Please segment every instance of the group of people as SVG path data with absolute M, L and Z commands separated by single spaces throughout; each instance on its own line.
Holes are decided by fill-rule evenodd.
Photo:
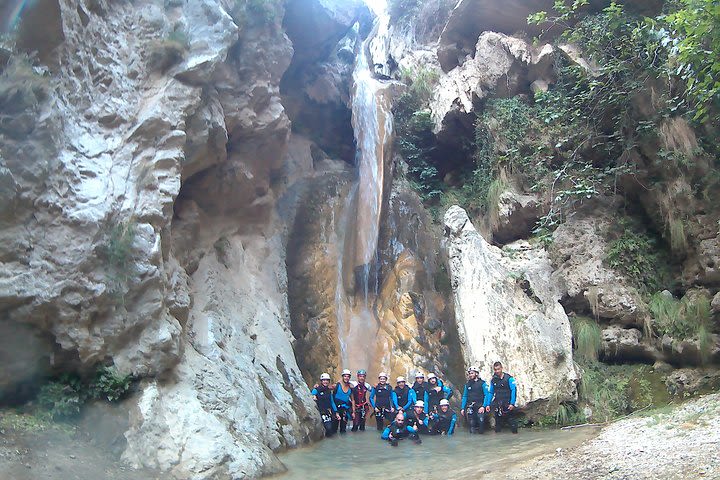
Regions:
M 420 435 L 453 435 L 457 421 L 457 415 L 449 403 L 454 391 L 434 374 L 430 373 L 426 376 L 418 371 L 411 387 L 403 376 L 397 377 L 395 387 L 389 386 L 387 373 L 381 372 L 378 376 L 378 383 L 373 386 L 366 382 L 367 372 L 359 369 L 356 374 L 357 381 L 351 381 L 351 371 L 346 369 L 341 372 L 341 381 L 332 387 L 330 374 L 323 373 L 311 392 L 320 412 L 326 436 L 346 432 L 348 424 L 352 420 L 352 431 L 365 431 L 366 417 L 372 413 L 375 417 L 377 430 L 382 432 L 381 437 L 396 446 L 399 440 L 409 438 L 420 444 Z M 517 433 L 517 421 L 515 417 L 516 386 L 514 378 L 503 370 L 502 362 L 494 362 L 492 379 L 488 383 L 480 378 L 480 368 L 472 366 L 467 371 L 468 380 L 464 386 L 459 414 L 465 418 L 470 433 L 484 433 L 488 414 L 493 413 L 495 420 L 495 431 L 500 432 L 504 424 L 508 424 L 513 433 Z

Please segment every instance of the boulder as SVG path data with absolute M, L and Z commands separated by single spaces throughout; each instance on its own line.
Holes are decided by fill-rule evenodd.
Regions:
M 543 209 L 542 204 L 537 195 L 520 193 L 513 190 L 509 190 L 501 193 L 498 204 L 498 220 L 493 226 L 493 241 L 497 243 L 503 244 L 524 238 L 528 238 L 531 234 Z
M 665 383 L 670 393 L 676 395 L 683 397 L 715 391 L 720 387 L 720 370 L 707 368 L 701 369 L 681 368 L 670 372 L 666 378 Z
M 456 317 L 462 352 L 467 365 L 479 364 L 482 378 L 489 379 L 494 361 L 502 361 L 506 370 L 516 378 L 518 385 L 518 406 L 538 407 L 552 398 L 556 401 L 569 401 L 577 398 L 576 384 L 578 377 L 572 358 L 571 331 L 567 316 L 559 302 L 560 290 L 550 275 L 551 267 L 541 248 L 510 255 L 504 260 L 500 250 L 489 245 L 477 231 L 462 208 L 453 205 L 446 213 L 444 219 L 446 243 L 448 249 L 449 267 Z
M 580 208 L 567 218 L 565 222 L 555 230 L 549 250 L 553 264 L 557 270 L 553 273 L 563 285 L 563 304 L 570 309 L 593 316 L 617 322 L 627 326 L 642 328 L 650 314 L 637 289 L 623 273 L 612 268 L 607 264 L 606 259 L 609 248 L 609 232 L 617 217 L 617 204 L 611 199 L 602 199 Z
M 719 292 L 714 295 L 714 296 L 711 302 L 711 307 L 713 312 L 716 314 L 720 313 L 720 292 Z
M 640 330 L 633 328 L 627 328 L 617 325 L 613 325 L 602 330 L 602 358 L 609 361 L 624 363 L 642 362 L 647 363 L 652 362 L 663 361 L 665 358 L 664 354 L 650 342 L 644 340 Z

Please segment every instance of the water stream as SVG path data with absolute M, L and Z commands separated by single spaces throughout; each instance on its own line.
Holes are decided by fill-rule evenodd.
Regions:
M 342 366 L 349 366 L 355 369 L 364 368 L 377 371 L 383 367 L 372 360 L 383 357 L 376 352 L 378 343 L 377 336 L 379 326 L 374 309 L 374 303 L 378 288 L 377 281 L 377 250 L 384 192 L 385 168 L 392 135 L 392 120 L 390 95 L 387 84 L 374 78 L 369 60 L 368 47 L 379 29 L 387 28 L 387 18 L 381 15 L 376 22 L 373 31 L 362 43 L 358 49 L 353 79 L 352 121 L 357 147 L 356 162 L 358 170 L 358 179 L 348 206 L 349 212 L 342 248 L 343 254 L 339 267 L 336 307 Z
M 566 449 L 577 445 L 597 434 L 593 428 L 569 430 L 523 430 L 518 436 L 508 433 L 477 435 L 471 436 L 463 430 L 450 437 L 423 437 L 423 445 L 416 445 L 409 441 L 402 442 L 396 448 L 381 440 L 375 431 L 350 433 L 323 441 L 312 446 L 291 451 L 279 457 L 289 471 L 274 478 L 285 480 L 301 480 L 324 477 L 328 475 L 340 477 L 346 480 L 357 480 L 377 477 L 386 480 L 412 478 L 434 480 L 483 478 L 484 474 L 506 471 L 509 465 L 519 464 L 537 456 L 556 452 L 557 448 Z M 371 472 L 383 472 L 375 475 Z

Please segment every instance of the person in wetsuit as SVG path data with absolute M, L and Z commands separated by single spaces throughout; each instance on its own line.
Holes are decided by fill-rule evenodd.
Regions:
M 360 431 L 364 431 L 366 418 L 369 408 L 369 402 L 368 395 L 372 387 L 366 382 L 366 371 L 363 369 L 357 371 L 357 384 L 353 387 L 351 400 L 352 400 L 353 423 L 352 432 Z
M 454 429 L 457 419 L 455 412 L 450 408 L 448 399 L 442 399 L 439 403 L 437 413 L 431 413 L 429 425 L 430 434 L 439 435 L 451 435 L 454 433 Z
M 508 423 L 511 429 L 512 433 L 518 433 L 517 419 L 515 417 L 516 387 L 515 379 L 507 373 L 503 373 L 503 365 L 499 361 L 494 363 L 493 368 L 494 373 L 491 380 L 488 394 L 491 400 L 486 408 L 486 413 L 493 409 L 495 420 L 495 432 L 501 432 L 503 423 Z
M 336 411 L 340 419 L 336 421 L 334 427 L 335 432 L 339 430 L 341 434 L 346 432 L 347 423 L 351 415 L 352 409 L 352 390 L 353 388 L 350 383 L 351 373 L 349 369 L 343 369 L 341 376 L 341 381 L 336 384 L 334 392 L 334 400 L 336 407 Z
M 324 372 L 320 377 L 320 384 L 315 387 L 311 392 L 321 416 L 326 437 L 332 436 L 335 432 L 333 428 L 334 421 L 339 421 L 339 417 L 337 413 L 333 392 L 329 385 L 330 383 L 330 375 Z
M 405 377 L 399 376 L 396 381 L 397 385 L 394 390 L 397 398 L 397 403 L 400 410 L 406 412 L 411 409 L 415 402 L 416 401 L 415 392 L 413 389 L 407 386 Z
M 461 416 L 465 417 L 469 428 L 470 433 L 484 433 L 485 427 L 485 409 L 490 403 L 489 387 L 487 383 L 478 376 L 480 372 L 478 367 L 473 366 L 468 369 L 468 380 L 464 387 L 461 405 Z
M 425 381 L 425 376 L 421 371 L 417 371 L 415 375 L 415 381 L 411 387 L 415 393 L 416 401 L 425 401 L 425 395 L 428 384 Z
M 392 446 L 397 446 L 399 441 L 408 438 L 412 439 L 417 444 L 422 443 L 416 429 L 407 423 L 402 412 L 398 412 L 393 422 L 389 426 L 385 428 L 381 436 L 382 440 L 388 440 Z
M 416 429 L 417 432 L 421 434 L 429 434 L 428 424 L 430 419 L 424 410 L 424 401 L 420 400 L 415 402 L 413 408 L 406 416 L 406 422 L 411 426 Z
M 370 391 L 370 402 L 375 411 L 377 430 L 382 431 L 385 427 L 385 420 L 391 421 L 398 409 L 397 397 L 393 389 L 387 382 L 388 376 L 386 372 L 381 372 L 378 376 L 378 384 Z
M 428 374 L 428 384 L 426 388 L 424 399 L 426 413 L 437 412 L 439 404 L 442 399 L 449 399 L 452 394 L 452 390 L 446 386 L 438 384 L 438 378 L 434 373 Z

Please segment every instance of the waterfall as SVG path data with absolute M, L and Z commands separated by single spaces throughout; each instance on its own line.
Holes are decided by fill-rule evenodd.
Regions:
M 386 366 L 373 363 L 378 357 L 378 333 L 379 325 L 374 308 L 378 287 L 377 281 L 378 261 L 377 251 L 383 200 L 386 163 L 389 159 L 389 151 L 392 134 L 391 100 L 388 83 L 376 79 L 373 74 L 373 67 L 369 50 L 374 39 L 387 33 L 388 19 L 386 15 L 379 15 L 372 32 L 358 49 L 353 77 L 352 122 L 357 146 L 356 159 L 358 177 L 347 206 L 348 211 L 342 258 L 339 266 L 338 285 L 336 297 L 337 317 L 342 365 L 354 368 L 378 369 Z

